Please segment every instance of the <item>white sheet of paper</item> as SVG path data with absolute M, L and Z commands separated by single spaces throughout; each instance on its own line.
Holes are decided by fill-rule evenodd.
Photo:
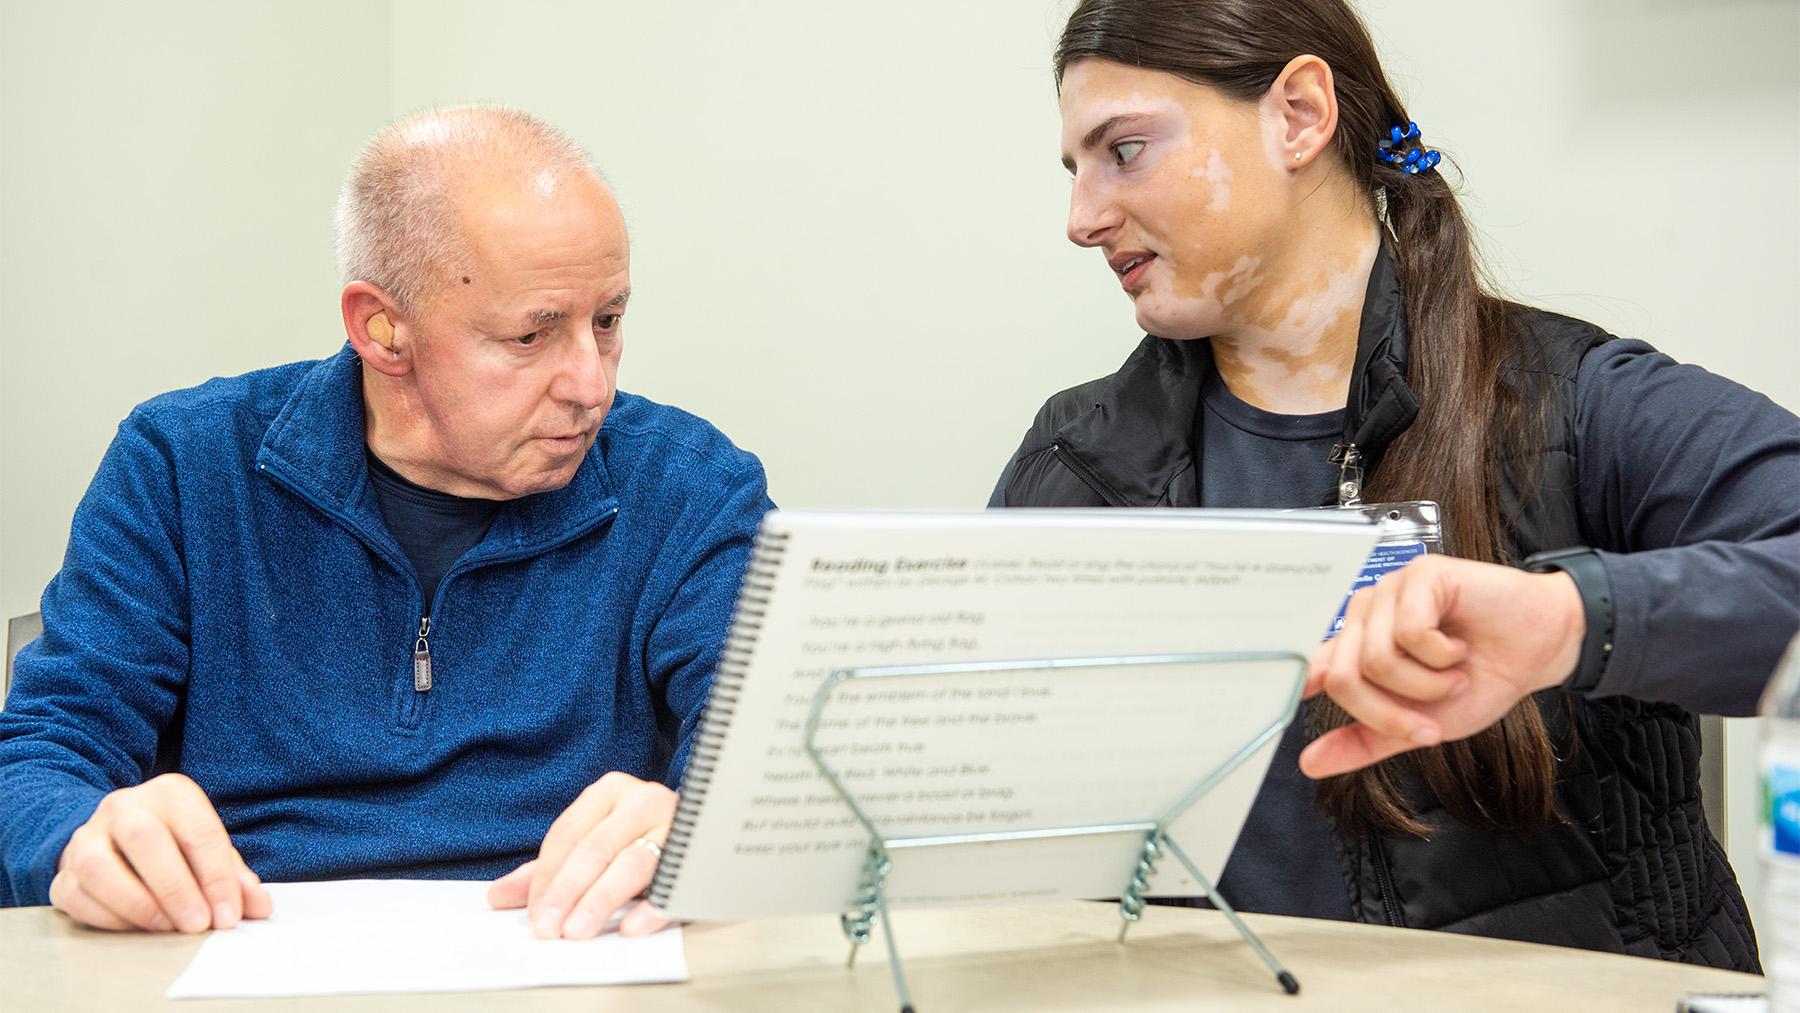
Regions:
M 610 931 L 587 941 L 535 939 L 524 910 L 494 911 L 485 903 L 486 881 L 355 880 L 351 881 L 269 884 L 274 914 L 267 920 L 242 922 L 235 930 L 212 932 L 183 974 L 168 989 L 167 998 L 258 997 L 401 992 L 453 992 L 563 985 L 598 985 L 687 981 L 688 975 L 679 926 L 649 936 L 627 938 Z

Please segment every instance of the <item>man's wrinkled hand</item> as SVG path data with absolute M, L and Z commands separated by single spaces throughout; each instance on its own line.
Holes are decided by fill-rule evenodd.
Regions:
M 51 904 L 81 924 L 100 929 L 197 932 L 231 928 L 243 918 L 267 918 L 272 907 L 268 893 L 237 852 L 208 797 L 190 778 L 172 772 L 105 796 L 89 821 L 76 830 L 61 854 L 50 891 Z
M 1300 766 L 1309 777 L 1323 778 L 1363 768 L 1409 750 L 1467 737 L 1490 727 L 1530 693 L 1559 684 L 1575 669 L 1587 623 L 1579 591 L 1565 572 L 1536 574 L 1498 565 L 1434 555 L 1420 557 L 1352 597 L 1342 630 L 1314 655 L 1303 695 L 1326 694 L 1354 718 L 1354 723 L 1329 731 L 1304 748 Z
M 598 935 L 610 917 L 642 894 L 649 885 L 673 819 L 678 795 L 665 786 L 613 771 L 589 787 L 553 822 L 536 858 L 491 884 L 488 902 L 497 909 L 525 907 L 537 937 L 583 939 Z M 618 930 L 624 935 L 642 935 L 660 930 L 670 921 L 645 903 L 637 904 L 622 920 Z

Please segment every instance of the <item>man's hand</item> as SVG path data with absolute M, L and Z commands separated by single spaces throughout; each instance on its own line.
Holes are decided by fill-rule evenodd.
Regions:
M 88 822 L 76 830 L 61 854 L 50 891 L 51 904 L 80 923 L 99 929 L 197 932 L 234 927 L 241 918 L 266 918 L 272 909 L 269 895 L 232 845 L 218 815 L 203 791 L 189 778 L 172 772 L 105 796 Z
M 1304 696 L 1325 693 L 1356 720 L 1321 736 L 1302 752 L 1299 765 L 1309 777 L 1322 778 L 1366 767 L 1404 751 L 1470 736 L 1494 724 L 1526 695 L 1561 683 L 1576 667 L 1587 623 L 1579 591 L 1565 572 L 1534 574 L 1498 565 L 1432 555 L 1422 556 L 1352 597 L 1340 634 L 1322 646 L 1311 663 Z
M 491 884 L 488 900 L 495 909 L 526 907 L 537 937 L 583 939 L 597 935 L 610 917 L 649 886 L 660 852 L 642 842 L 650 841 L 659 847 L 666 841 L 677 804 L 677 794 L 661 784 L 643 781 L 621 772 L 610 772 L 588 788 L 553 823 L 536 858 Z M 624 935 L 643 935 L 660 930 L 670 922 L 644 902 L 625 916 L 618 930 Z

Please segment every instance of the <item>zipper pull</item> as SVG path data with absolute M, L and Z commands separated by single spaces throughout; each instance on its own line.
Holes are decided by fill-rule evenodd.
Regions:
M 432 687 L 431 659 L 429 644 L 427 639 L 430 629 L 430 617 L 421 617 L 413 658 L 413 684 L 416 692 L 428 692 Z
M 1352 507 L 1360 504 L 1363 481 L 1362 456 L 1355 443 L 1335 444 L 1330 453 L 1329 462 L 1339 466 L 1340 474 L 1337 486 L 1337 499 L 1339 507 Z

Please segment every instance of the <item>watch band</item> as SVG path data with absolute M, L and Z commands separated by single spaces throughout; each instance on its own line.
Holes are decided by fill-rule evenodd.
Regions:
M 1575 692 L 1588 693 L 1600 683 L 1612 654 L 1615 620 L 1610 579 L 1603 562 L 1594 550 L 1586 547 L 1572 547 L 1537 553 L 1523 561 L 1522 567 L 1531 572 L 1542 573 L 1560 570 L 1571 577 L 1581 597 L 1586 620 L 1586 629 L 1577 665 L 1564 682 L 1565 688 Z

